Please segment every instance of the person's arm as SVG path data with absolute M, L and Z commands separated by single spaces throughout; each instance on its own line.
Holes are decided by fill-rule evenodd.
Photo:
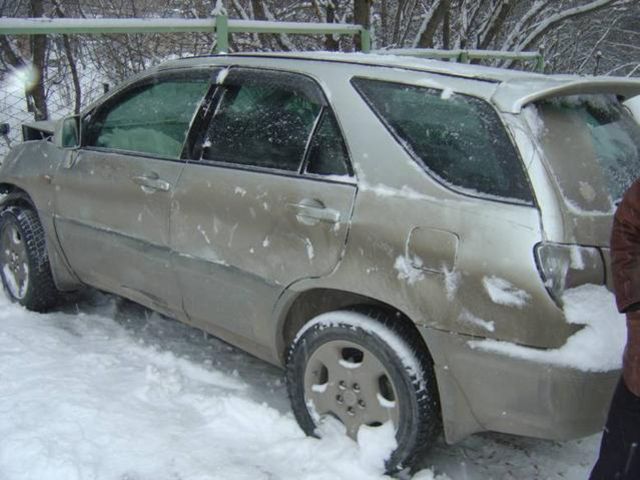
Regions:
M 617 305 L 619 310 L 627 315 L 627 344 L 625 349 L 623 365 L 623 376 L 626 386 L 631 392 L 640 397 L 640 181 L 636 181 L 625 195 L 615 215 L 611 239 L 612 272 Z
M 640 311 L 635 311 L 631 312 L 627 312 L 627 343 L 625 349 L 623 363 L 623 378 L 628 389 L 635 395 L 640 397 Z

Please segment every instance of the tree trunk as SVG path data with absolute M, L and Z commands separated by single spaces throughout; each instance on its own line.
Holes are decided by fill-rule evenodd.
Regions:
M 325 45 L 326 50 L 331 51 L 335 51 L 339 50 L 339 43 L 333 35 L 329 34 L 325 36 Z M 332 2 L 328 2 L 326 6 L 326 23 L 335 23 L 335 7 Z
M 450 0 L 447 0 L 443 3 L 446 3 L 445 9 L 443 17 L 442 36 L 442 45 L 444 49 L 451 49 L 450 30 L 451 21 L 450 14 Z
M 45 88 L 44 84 L 46 77 L 46 52 L 48 39 L 46 35 L 33 35 L 30 40 L 34 67 L 38 73 L 38 79 L 30 94 L 33 100 L 34 116 L 35 120 L 46 120 L 48 116 Z M 42 17 L 44 14 L 44 9 L 43 0 L 31 0 L 31 13 L 32 17 Z
M 435 34 L 440 24 L 443 20 L 446 12 L 449 8 L 449 2 L 445 0 L 437 0 L 435 3 L 426 15 L 420 34 L 417 41 L 414 45 L 418 48 L 433 48 L 434 44 Z
M 62 34 L 63 46 L 71 74 L 74 87 L 75 100 L 74 109 L 75 114 L 80 114 L 82 96 L 81 87 L 77 66 L 73 53 L 73 50 L 70 39 L 68 35 Z M 62 8 L 57 0 L 54 0 L 54 4 L 57 16 L 63 18 L 66 16 Z
M 371 28 L 370 27 L 370 19 L 372 0 L 354 0 L 354 23 L 362 26 L 367 29 Z M 361 37 L 358 33 L 355 38 L 355 49 L 361 52 L 362 48 L 361 41 Z
M 255 20 L 269 20 L 262 0 L 251 0 L 251 3 Z M 277 34 L 260 34 L 258 35 L 266 39 L 272 39 L 280 50 L 285 51 L 289 51 L 290 49 L 282 40 Z
M 25 63 L 22 57 L 17 53 L 13 49 L 8 39 L 4 35 L 0 35 L 0 48 L 2 52 L 4 59 L 8 64 L 15 68 L 24 67 Z
M 484 27 L 483 31 L 480 32 L 478 40 L 478 48 L 483 49 L 487 49 L 494 40 L 498 32 L 499 32 L 503 29 L 505 21 L 511 13 L 515 3 L 511 0 L 503 0 L 496 5 L 493 12 L 491 12 L 490 17 Z

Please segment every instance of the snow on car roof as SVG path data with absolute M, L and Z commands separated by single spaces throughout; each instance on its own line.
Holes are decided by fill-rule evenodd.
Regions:
M 544 74 L 500 68 L 399 55 L 373 53 L 353 53 L 314 51 L 312 52 L 252 52 L 196 57 L 169 62 L 163 65 L 175 67 L 189 61 L 199 63 L 227 58 L 248 57 L 262 58 L 266 61 L 291 60 L 320 61 L 397 68 L 422 71 L 442 75 L 454 76 L 466 79 L 492 82 L 498 84 L 491 98 L 498 109 L 506 112 L 517 113 L 527 104 L 545 98 L 568 95 L 598 93 L 614 93 L 627 99 L 640 94 L 640 80 L 616 77 Z
M 526 72 L 490 67 L 414 57 L 389 54 L 371 53 L 352 53 L 321 51 L 312 51 L 310 52 L 248 52 L 217 55 L 208 55 L 190 58 L 204 60 L 218 58 L 249 57 L 259 57 L 265 59 L 290 59 L 320 61 L 400 68 L 432 72 L 447 75 L 451 75 L 494 82 L 500 82 L 507 78 L 518 77 L 529 78 L 533 76 L 546 77 L 543 75 Z M 191 59 L 186 58 L 175 61 L 174 65 Z

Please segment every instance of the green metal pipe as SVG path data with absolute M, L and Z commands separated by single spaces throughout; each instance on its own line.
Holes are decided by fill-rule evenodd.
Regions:
M 276 33 L 299 34 L 342 34 L 355 35 L 361 32 L 361 27 L 357 25 L 345 24 L 290 22 L 251 21 L 243 20 L 228 20 L 226 16 L 220 15 L 215 18 L 201 19 L 80 19 L 66 18 L 62 19 L 36 18 L 0 18 L 0 34 L 9 35 L 70 34 L 149 33 L 170 33 L 211 32 L 215 30 L 217 21 L 227 21 L 228 33 Z
M 215 25 L 216 47 L 216 53 L 227 53 L 229 50 L 229 38 L 228 19 L 226 15 L 217 15 Z
M 0 23 L 0 34 L 13 35 L 66 34 L 101 34 L 124 33 L 168 33 L 191 32 L 212 32 L 215 28 L 215 19 L 69 19 L 58 19 L 36 18 L 21 19 L 13 18 L 1 18 Z
M 363 27 L 360 32 L 360 41 L 361 51 L 364 53 L 369 53 L 371 50 L 371 36 L 369 30 Z

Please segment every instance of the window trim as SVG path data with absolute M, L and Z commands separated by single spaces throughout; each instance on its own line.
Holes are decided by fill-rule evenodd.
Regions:
M 352 184 L 356 183 L 356 176 L 353 167 L 352 157 L 344 131 L 336 114 L 329 101 L 321 83 L 311 76 L 305 73 L 273 68 L 254 67 L 234 64 L 227 66 L 217 66 L 230 70 L 222 84 L 212 84 L 210 99 L 207 116 L 202 116 L 192 138 L 187 138 L 191 143 L 185 145 L 185 158 L 188 163 L 210 166 L 219 166 L 224 168 L 267 173 L 298 178 L 308 178 L 322 180 L 332 183 L 341 183 Z M 195 157 L 197 152 L 201 157 L 201 146 L 204 142 L 209 126 L 219 109 L 227 89 L 227 80 L 233 71 L 234 76 L 249 74 L 256 71 L 267 74 L 271 73 L 282 74 L 304 78 L 313 83 L 322 98 L 321 107 L 307 140 L 300 165 L 297 171 L 258 166 L 246 164 L 207 160 Z M 309 173 L 305 171 L 311 143 L 323 117 L 327 110 L 333 113 L 341 137 L 346 148 L 348 177 L 344 176 L 344 181 L 339 180 L 338 175 L 325 175 Z
M 326 107 L 322 106 L 315 119 L 311 130 L 308 136 L 303 153 L 301 162 L 299 166 L 298 171 L 300 175 L 304 175 L 309 162 L 311 147 L 313 140 L 318 131 L 321 124 L 326 114 Z
M 220 71 L 232 67 L 217 66 L 212 72 L 212 80 L 209 88 L 202 101 L 191 123 L 191 127 L 185 139 L 182 152 L 181 159 L 188 163 L 194 161 L 196 151 L 201 157 L 204 134 L 206 136 L 207 127 L 213 117 L 217 112 L 221 104 L 221 100 L 224 94 L 224 84 L 217 84 L 217 77 Z M 215 82 L 213 79 L 215 74 Z
M 334 175 L 306 174 L 301 174 L 297 171 L 278 169 L 273 168 L 216 161 L 206 160 L 197 161 L 187 160 L 187 163 L 191 165 L 215 168 L 222 168 L 228 170 L 236 170 L 245 171 L 251 173 L 256 173 L 286 177 L 293 179 L 304 180 L 314 180 L 334 184 L 358 185 L 355 177 L 350 177 Z
M 490 107 L 496 115 L 513 149 L 522 169 L 523 175 L 531 196 L 531 201 L 512 199 L 479 191 L 475 194 L 442 178 L 430 168 L 426 164 L 413 150 L 405 146 L 406 141 L 400 137 L 389 123 L 377 110 L 355 82 L 359 80 L 372 81 L 409 87 L 430 89 L 437 91 L 445 91 L 432 87 L 427 87 L 410 83 L 358 75 L 351 77 L 349 82 L 367 106 L 371 110 L 400 147 L 427 175 L 431 179 L 444 188 L 459 195 L 470 198 L 475 198 L 505 204 L 538 208 L 536 196 L 528 174 L 524 160 L 508 126 L 494 106 L 484 98 L 466 93 L 459 94 L 482 101 Z
M 154 160 L 177 163 L 185 163 L 185 159 L 158 155 L 150 153 L 125 150 L 112 149 L 99 147 L 83 147 L 80 152 L 81 153 L 85 152 L 98 153 L 108 155 L 115 155 L 124 156 L 136 159 L 136 158 Z
M 355 176 L 351 163 L 351 158 L 345 138 L 342 132 L 335 113 L 328 106 L 322 107 L 322 109 L 317 118 L 314 127 L 308 140 L 300 170 L 301 175 L 323 176 L 322 174 L 310 172 L 308 170 L 310 159 L 311 149 L 314 139 L 326 118 L 332 115 L 345 148 L 347 173 L 346 177 L 350 178 L 354 178 Z M 325 175 L 338 177 L 342 175 L 336 174 Z
M 92 120 L 87 121 L 87 117 L 93 117 L 103 111 L 110 111 L 114 105 L 133 95 L 145 87 L 171 79 L 188 79 L 198 75 L 202 75 L 202 79 L 207 81 L 206 90 L 194 111 L 189 122 L 189 126 L 179 155 L 176 157 L 146 152 L 88 145 L 86 133 L 81 136 L 80 150 L 107 153 L 185 163 L 186 161 L 185 150 L 187 143 L 197 119 L 200 115 L 208 97 L 218 88 L 215 82 L 216 75 L 221 68 L 219 65 L 205 67 L 172 69 L 166 71 L 154 72 L 127 85 L 110 96 L 87 112 L 82 115 L 82 124 L 91 123 Z M 82 127 L 85 133 L 88 125 Z

